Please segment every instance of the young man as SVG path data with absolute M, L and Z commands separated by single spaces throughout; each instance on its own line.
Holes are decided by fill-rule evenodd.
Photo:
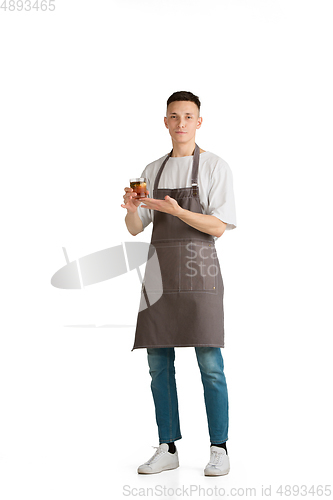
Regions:
M 210 459 L 204 470 L 204 475 L 213 476 L 228 474 L 230 466 L 226 443 L 228 439 L 228 396 L 221 349 L 224 345 L 224 319 L 223 298 L 224 288 L 218 259 L 215 250 L 215 240 L 223 235 L 224 230 L 236 228 L 236 219 L 232 173 L 227 163 L 215 154 L 199 148 L 195 141 L 195 134 L 202 124 L 199 98 L 191 93 L 182 91 L 173 93 L 167 101 L 167 112 L 164 121 L 172 140 L 173 151 L 145 167 L 141 176 L 147 178 L 147 192 L 153 196 L 138 200 L 133 189 L 126 187 L 122 207 L 127 209 L 125 223 L 130 233 L 134 236 L 143 231 L 149 223 L 154 222 L 151 243 L 157 254 L 163 285 L 163 295 L 149 305 L 147 293 L 141 297 L 146 306 L 139 310 L 133 349 L 146 347 L 160 444 L 153 456 L 138 468 L 138 473 L 149 474 L 177 468 L 179 464 L 178 455 L 174 442 L 181 439 L 174 363 L 176 347 L 194 347 L 202 379 L 210 439 Z M 147 286 L 150 278 L 148 260 L 144 282 Z

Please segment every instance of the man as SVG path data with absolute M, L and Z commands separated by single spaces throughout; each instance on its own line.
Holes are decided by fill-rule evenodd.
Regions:
M 194 347 L 202 379 L 210 439 L 210 460 L 204 470 L 205 476 L 227 475 L 230 467 L 226 443 L 228 439 L 228 395 L 221 349 L 224 345 L 223 281 L 215 248 L 215 240 L 221 237 L 226 229 L 236 228 L 236 220 L 232 173 L 227 163 L 216 155 L 199 148 L 195 141 L 195 134 L 202 124 L 199 98 L 190 92 L 180 91 L 171 95 L 167 102 L 167 111 L 164 123 L 170 134 L 173 148 L 171 152 L 147 166 L 141 176 L 147 179 L 147 197 L 139 199 L 131 188 L 126 187 L 123 208 L 127 209 L 125 223 L 130 233 L 134 236 L 143 231 L 149 223 L 153 222 L 151 245 L 157 254 L 163 283 L 163 295 L 151 305 L 145 289 L 152 277 L 147 263 L 141 299 L 147 307 L 140 307 L 135 335 L 134 349 L 146 347 L 160 444 L 153 456 L 138 468 L 138 473 L 147 474 L 173 469 L 179 466 L 178 453 L 174 441 L 181 439 L 174 363 L 176 347 Z M 148 197 L 149 191 L 154 196 Z

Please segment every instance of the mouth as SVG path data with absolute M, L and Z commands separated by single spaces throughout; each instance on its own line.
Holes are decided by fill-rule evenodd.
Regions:
M 176 131 L 177 134 L 184 134 L 187 132 L 180 131 Z

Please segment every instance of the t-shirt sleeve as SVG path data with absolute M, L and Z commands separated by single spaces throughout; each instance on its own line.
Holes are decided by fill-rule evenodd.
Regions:
M 236 217 L 235 201 L 233 185 L 233 177 L 232 172 L 229 166 L 222 158 L 217 164 L 212 172 L 211 185 L 208 196 L 208 201 L 207 214 L 212 215 L 227 223 L 226 230 L 234 229 L 237 226 Z
M 138 215 L 141 220 L 143 225 L 143 229 L 145 229 L 152 221 L 152 209 L 143 208 L 142 209 L 140 204 L 137 210 Z M 147 189 L 149 192 L 149 197 L 152 197 L 152 193 L 150 185 L 150 180 L 147 173 L 147 166 L 142 173 L 140 177 L 142 177 L 146 178 L 147 184 Z

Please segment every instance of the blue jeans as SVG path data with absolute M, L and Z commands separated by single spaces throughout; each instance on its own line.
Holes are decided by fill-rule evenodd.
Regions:
M 175 358 L 175 352 L 174 347 L 168 348 L 147 348 L 147 354 L 150 374 L 152 379 L 151 386 L 155 407 L 155 412 L 160 444 L 176 441 L 182 438 L 180 427 L 174 362 Z M 211 443 L 220 444 L 228 441 L 228 395 L 221 349 L 216 347 L 194 347 L 202 379 L 208 426 Z

